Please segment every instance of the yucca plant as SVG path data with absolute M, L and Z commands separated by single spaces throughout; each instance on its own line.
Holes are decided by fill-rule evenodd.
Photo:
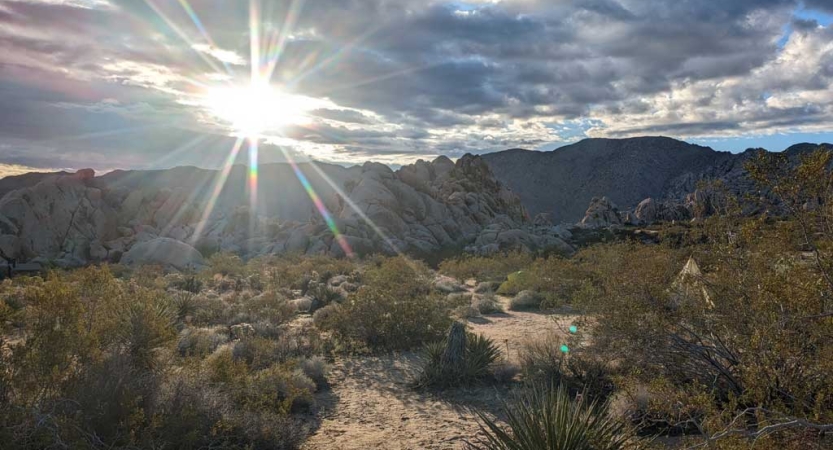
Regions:
M 424 387 L 441 388 L 459 386 L 485 379 L 491 374 L 490 370 L 500 355 L 500 350 L 494 342 L 484 336 L 471 333 L 466 333 L 463 325 L 458 322 L 452 326 L 446 339 L 426 345 L 422 356 L 420 373 L 415 383 L 416 387 Z
M 582 396 L 575 400 L 571 399 L 567 389 L 562 386 L 556 388 L 543 385 L 535 385 L 516 397 L 510 402 L 504 405 L 504 412 L 507 418 L 508 430 L 502 427 L 483 413 L 477 412 L 481 423 L 480 427 L 485 437 L 469 445 L 470 449 L 487 450 L 618 450 L 626 448 L 635 448 L 634 435 L 625 423 L 612 417 L 608 413 L 607 404 L 587 403 Z

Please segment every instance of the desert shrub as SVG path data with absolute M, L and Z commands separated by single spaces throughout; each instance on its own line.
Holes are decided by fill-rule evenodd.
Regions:
M 458 306 L 452 309 L 451 316 L 458 319 L 470 319 L 478 317 L 481 315 L 480 311 L 469 303 L 464 305 Z
M 176 335 L 174 326 L 175 318 L 173 310 L 170 306 L 169 299 L 161 292 L 136 290 L 128 294 L 132 297 L 132 302 L 125 306 L 120 314 L 116 336 L 116 342 L 128 351 L 131 357 L 135 359 L 137 363 L 150 367 L 155 364 L 155 351 L 174 339 Z
M 506 281 L 497 289 L 498 293 L 506 295 L 515 295 L 525 290 L 539 293 L 548 307 L 572 303 L 575 296 L 588 283 L 592 281 L 592 271 L 577 263 L 575 259 L 568 259 L 556 256 L 546 258 L 540 258 L 531 263 L 523 269 L 509 274 Z
M 613 361 L 636 382 L 649 387 L 651 395 L 664 400 L 648 406 L 650 419 L 672 427 L 692 423 L 710 440 L 731 435 L 775 448 L 804 448 L 822 443 L 816 431 L 833 422 L 833 387 L 830 377 L 833 336 L 833 285 L 831 276 L 833 240 L 829 230 L 831 190 L 830 156 L 809 154 L 798 166 L 766 156 L 750 173 L 759 182 L 766 209 L 784 215 L 779 218 L 746 218 L 733 214 L 703 218 L 690 228 L 706 237 L 696 247 L 681 249 L 665 246 L 643 246 L 632 244 L 602 245 L 580 251 L 577 262 L 593 271 L 593 287 L 579 303 L 595 317 L 592 351 L 602 359 Z M 700 270 L 680 274 L 692 254 Z M 712 199 L 700 206 L 714 207 Z
M 466 287 L 460 283 L 455 279 L 445 276 L 439 276 L 434 280 L 433 285 L 434 288 L 437 292 L 445 294 L 462 293 L 466 291 Z
M 325 360 L 319 356 L 314 356 L 309 358 L 302 358 L 299 362 L 299 366 L 305 375 L 314 381 L 317 386 L 320 387 L 326 383 L 326 377 L 329 367 Z
M 610 416 L 607 412 L 607 405 L 588 401 L 583 397 L 573 400 L 566 389 L 562 387 L 544 387 L 536 385 L 520 394 L 503 406 L 508 430 L 482 413 L 478 413 L 481 424 L 481 431 L 486 436 L 470 446 L 475 449 L 494 450 L 516 449 L 521 450 L 580 450 L 591 449 L 614 450 L 631 448 L 631 443 L 635 441 L 633 434 L 624 423 Z
M 228 335 L 225 327 L 201 328 L 189 327 L 181 330 L 177 344 L 177 350 L 181 356 L 205 356 L 215 351 L 219 346 L 228 342 Z
M 283 414 L 308 411 L 314 401 L 312 395 L 316 389 L 315 383 L 301 371 L 292 369 L 282 365 L 275 365 L 265 369 L 255 372 L 247 381 L 243 389 L 237 392 L 239 402 L 243 404 L 246 409 L 260 411 L 270 411 Z
M 294 414 L 310 409 L 316 385 L 309 375 L 324 384 L 326 368 L 311 355 L 319 350 L 320 342 L 312 327 L 281 328 L 280 322 L 287 320 L 284 299 L 240 291 L 221 296 L 207 292 L 196 295 L 171 287 L 161 272 L 144 270 L 125 279 L 116 279 L 106 266 L 51 273 L 44 277 L 20 278 L 0 284 L 0 314 L 4 315 L 0 330 L 0 443 L 9 449 L 80 448 L 296 448 L 306 431 Z M 227 344 L 227 325 L 242 314 L 260 316 L 274 324 L 266 337 L 251 332 L 235 344 Z M 4 340 L 11 334 L 15 340 Z
M 327 329 L 331 327 L 339 317 L 341 314 L 341 307 L 337 304 L 330 304 L 316 311 L 313 315 L 313 324 L 320 329 Z
M 517 375 L 521 373 L 521 368 L 516 364 L 504 360 L 496 362 L 493 366 L 492 373 L 495 381 L 499 383 L 509 383 L 514 381 Z
M 217 324 L 226 324 L 231 321 L 231 316 L 233 312 L 231 306 L 224 302 L 222 298 L 215 294 L 207 294 L 203 293 L 190 298 L 186 301 L 193 303 L 193 313 L 191 323 L 201 326 L 209 326 Z M 173 297 L 176 305 L 178 295 Z
M 514 296 L 510 303 L 510 309 L 518 311 L 525 310 L 536 309 L 540 308 L 543 300 L 542 296 L 536 292 L 527 290 L 523 290 Z
M 353 275 L 357 268 L 356 264 L 353 260 L 335 258 L 328 256 L 282 255 L 278 257 L 259 258 L 249 262 L 248 266 L 254 271 L 264 274 L 264 280 L 267 288 L 277 290 L 282 288 L 299 289 L 305 294 L 310 282 L 325 283 L 332 277 L 340 275 Z
M 313 312 L 318 309 L 331 303 L 343 300 L 342 293 L 323 282 L 319 282 L 309 287 L 306 294 L 315 300 L 314 307 L 311 312 Z
M 450 308 L 465 305 L 470 305 L 473 298 L 473 294 L 466 292 L 459 292 L 455 293 L 451 293 L 446 295 L 446 300 Z
M 249 323 L 255 322 L 259 320 L 264 320 L 279 324 L 289 321 L 294 315 L 295 309 L 287 300 L 275 292 L 267 291 L 246 300 L 239 301 L 237 308 L 238 312 L 233 321 L 240 323 L 244 322 Z
M 501 283 L 492 281 L 493 282 L 481 282 L 477 284 L 474 290 L 475 293 L 482 294 L 493 293 L 497 291 L 500 287 Z
M 523 343 L 518 352 L 523 378 L 528 384 L 549 385 L 559 385 L 568 389 L 572 393 L 582 393 L 594 400 L 605 400 L 612 394 L 614 387 L 613 379 L 615 374 L 609 365 L 594 358 L 585 351 L 576 349 L 575 340 L 562 338 L 555 331 L 542 338 L 529 340 Z M 566 345 L 570 352 L 564 352 L 562 346 Z
M 239 340 L 234 343 L 232 354 L 236 361 L 243 361 L 250 367 L 256 370 L 263 369 L 281 361 L 277 341 L 259 337 L 252 337 Z
M 465 326 L 456 321 L 450 329 L 448 335 L 445 340 L 426 345 L 420 362 L 419 373 L 415 382 L 416 387 L 441 388 L 464 385 L 484 380 L 492 375 L 491 368 L 500 355 L 500 350 L 491 340 L 481 335 L 465 332 Z
M 170 295 L 172 305 L 177 322 L 183 323 L 191 319 L 197 311 L 198 307 L 196 297 L 193 293 L 186 291 L 178 291 L 180 292 L 175 292 Z
M 472 306 L 481 314 L 493 314 L 503 312 L 503 306 L 499 300 L 494 294 L 487 293 L 474 296 L 472 300 Z
M 171 277 L 167 287 L 183 291 L 189 292 L 196 295 L 202 291 L 204 283 L 196 274 L 173 274 Z
M 443 297 L 431 293 L 431 273 L 423 264 L 400 257 L 384 259 L 379 266 L 368 269 L 363 276 L 365 285 L 341 305 L 341 313 L 334 322 L 328 324 L 327 329 L 331 329 L 340 339 L 360 344 L 372 349 L 407 349 L 440 338 L 450 322 L 446 305 Z
M 289 303 L 293 309 L 301 313 L 312 313 L 313 309 L 314 299 L 307 297 L 301 297 L 303 298 L 296 299 L 289 301 Z
M 474 279 L 480 281 L 493 281 L 500 282 L 504 280 L 507 275 L 527 266 L 532 263 L 533 258 L 530 254 L 521 252 L 514 252 L 489 256 L 465 256 L 443 261 L 438 268 L 440 272 L 460 280 Z
M 208 260 L 208 264 L 209 266 L 207 270 L 211 275 L 219 274 L 225 276 L 230 276 L 235 278 L 242 277 L 246 271 L 246 266 L 240 258 L 239 256 L 231 253 L 214 253 Z

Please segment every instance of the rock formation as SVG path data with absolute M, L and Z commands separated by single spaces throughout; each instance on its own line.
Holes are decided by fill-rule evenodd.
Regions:
M 662 137 L 639 137 L 626 139 L 589 139 L 548 152 L 527 151 L 517 149 L 483 155 L 498 180 L 517 193 L 530 214 L 549 213 L 555 223 L 574 223 L 581 220 L 592 198 L 605 196 L 622 208 L 626 221 L 633 221 L 627 214 L 646 198 L 653 198 L 657 206 L 658 221 L 687 220 L 696 216 L 686 197 L 699 189 L 702 182 L 717 179 L 727 192 L 739 197 L 755 191 L 755 185 L 748 175 L 744 165 L 762 149 L 751 149 L 739 154 L 716 151 L 710 148 Z M 793 162 L 801 155 L 819 148 L 833 150 L 833 145 L 798 144 L 782 152 Z M 743 212 L 753 213 L 751 209 Z
M 592 199 L 584 217 L 578 225 L 582 228 L 605 228 L 613 226 L 619 226 L 623 225 L 618 208 L 612 201 L 606 197 L 596 197 Z
M 250 208 L 245 191 L 233 186 L 222 187 L 213 198 L 214 210 L 208 210 L 214 173 L 190 168 L 171 169 L 178 174 L 171 177 L 167 171 L 147 173 L 117 173 L 97 178 L 90 170 L 44 178 L 37 184 L 10 192 L 0 199 L 0 249 L 18 256 L 64 266 L 76 266 L 99 260 L 134 264 L 153 263 L 181 269 L 203 265 L 202 252 L 229 251 L 249 256 L 294 252 L 342 256 L 346 253 L 366 254 L 371 252 L 429 254 L 448 246 L 467 247 L 471 252 L 486 253 L 508 249 L 558 249 L 567 253 L 573 248 L 563 240 L 567 232 L 542 222 L 532 225 L 518 197 L 496 180 L 481 157 L 466 155 L 455 163 L 443 156 L 431 162 L 421 161 L 396 171 L 375 162 L 352 168 L 327 167 L 319 174 L 311 164 L 298 169 L 307 174 L 307 184 L 322 197 L 328 220 L 313 208 L 302 183 L 285 179 L 276 188 L 274 179 L 260 186 L 264 202 Z M 262 171 L 295 176 L 287 165 L 269 165 Z M 293 203 L 285 203 L 273 197 L 291 198 Z M 231 176 L 226 184 L 244 180 Z M 275 187 L 278 193 L 264 190 Z
M 127 265 L 137 265 L 150 264 L 171 267 L 179 270 L 194 269 L 198 269 L 205 265 L 203 257 L 196 249 L 185 243 L 169 238 L 158 238 L 148 241 L 137 243 L 122 257 L 120 262 Z

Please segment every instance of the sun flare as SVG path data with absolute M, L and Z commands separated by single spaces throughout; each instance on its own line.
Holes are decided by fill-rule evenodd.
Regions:
M 226 86 L 211 88 L 205 93 L 205 105 L 211 113 L 231 127 L 234 133 L 244 137 L 260 137 L 271 132 L 276 132 L 289 125 L 303 125 L 310 121 L 308 113 L 312 110 L 320 107 L 319 100 L 304 96 L 289 94 L 267 84 L 253 84 L 246 86 Z

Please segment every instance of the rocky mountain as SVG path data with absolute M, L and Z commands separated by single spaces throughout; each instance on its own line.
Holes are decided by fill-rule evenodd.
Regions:
M 682 221 L 714 214 L 724 202 L 727 193 L 739 199 L 747 198 L 749 194 L 767 196 L 767 192 L 760 192 L 746 170 L 746 164 L 765 149 L 751 149 L 739 154 L 725 153 L 667 138 L 636 138 L 620 140 L 588 140 L 544 154 L 514 150 L 484 157 L 502 181 L 517 191 L 528 208 L 533 211 L 544 211 L 583 228 L 646 224 L 658 221 Z M 833 151 L 833 144 L 797 144 L 782 152 L 788 164 L 798 164 L 801 155 L 819 149 Z M 528 174 L 524 175 L 512 168 L 500 167 L 505 159 L 526 166 Z M 754 214 L 760 205 L 755 202 L 740 202 L 745 214 Z M 546 210 L 554 204 L 563 206 L 561 213 Z M 597 165 L 589 170 L 581 165 L 590 163 Z M 557 174 L 549 179 L 543 173 Z M 564 188 L 565 180 L 569 180 L 569 186 Z M 589 196 L 589 208 L 585 201 Z
M 565 241 L 570 232 L 541 221 L 532 224 L 519 198 L 496 179 L 481 157 L 466 155 L 455 163 L 443 156 L 431 162 L 420 161 L 394 172 L 383 164 L 370 163 L 350 168 L 320 164 L 274 164 L 261 167 L 256 203 L 252 206 L 245 167 L 232 168 L 223 184 L 221 172 L 187 167 L 161 171 L 114 172 L 97 178 L 92 170 L 44 177 L 38 183 L 10 191 L 0 199 L 0 256 L 7 259 L 29 260 L 69 267 L 99 261 L 125 262 L 130 264 L 155 263 L 182 269 L 203 264 L 205 254 L 229 250 L 249 257 L 290 252 L 334 255 L 402 252 L 425 255 L 447 247 L 468 247 L 470 252 L 487 253 L 512 248 L 556 248 L 567 253 L 573 249 Z
M 605 196 L 623 208 L 632 208 L 645 198 L 665 198 L 667 192 L 678 187 L 691 193 L 689 181 L 693 181 L 710 168 L 733 164 L 737 159 L 736 155 L 663 137 L 644 137 L 628 139 L 589 139 L 548 152 L 527 151 L 518 149 L 482 155 L 499 180 L 506 184 L 518 195 L 531 214 L 549 213 L 555 223 L 564 222 L 574 223 L 580 221 L 593 198 Z
M 421 161 L 394 171 L 382 164 L 372 163 L 351 167 L 323 164 L 270 164 L 261 166 L 256 194 L 250 190 L 249 175 L 245 167 L 234 167 L 226 173 L 189 167 L 155 171 L 117 171 L 98 177 L 89 169 L 76 173 L 30 174 L 0 180 L 0 258 L 75 266 L 97 261 L 136 263 L 152 262 L 180 268 L 202 265 L 207 254 L 219 251 L 235 252 L 248 257 L 291 252 L 334 255 L 401 252 L 426 255 L 451 247 L 483 254 L 508 249 L 555 249 L 569 254 L 572 226 L 553 226 L 553 222 L 569 222 L 580 228 L 600 228 L 689 219 L 710 214 L 720 202 L 720 192 L 699 186 L 701 180 L 721 180 L 723 188 L 739 196 L 755 191 L 743 165 L 758 151 L 729 154 L 667 138 L 639 138 L 619 140 L 591 139 L 550 152 L 514 150 L 480 156 L 466 155 L 455 163 L 443 156 L 431 162 Z M 793 161 L 820 146 L 799 143 L 783 152 Z

